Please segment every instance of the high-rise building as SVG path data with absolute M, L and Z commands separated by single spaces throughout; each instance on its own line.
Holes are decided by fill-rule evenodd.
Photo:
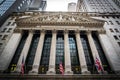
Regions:
M 77 9 L 78 13 L 80 11 L 87 12 L 89 15 L 93 15 L 92 17 L 96 19 L 98 19 L 106 21 L 104 27 L 105 31 L 106 29 L 107 34 L 109 37 L 111 41 L 111 42 L 115 49 L 117 54 L 118 54 L 119 58 L 120 56 L 120 48 L 119 50 L 120 46 L 120 39 L 119 41 L 120 35 L 119 36 L 120 32 L 120 28 L 119 30 L 120 24 L 120 9 L 112 2 L 114 1 L 108 0 L 102 0 L 102 3 L 101 0 L 91 0 L 93 1 L 89 0 L 78 0 Z M 92 10 L 94 9 L 92 8 L 96 6 L 99 6 L 99 8 L 104 7 L 100 10 L 101 9 L 97 9 L 98 11 L 97 13 L 96 10 Z M 106 10 L 104 12 L 104 9 L 108 9 Z M 113 11 L 116 10 L 117 10 L 117 12 Z M 92 13 L 88 13 L 89 11 Z M 111 9 L 114 8 L 113 10 Z M 107 8 L 106 6 L 107 4 Z M 84 9 L 83 7 L 84 5 Z M 102 10 L 102 14 L 101 12 Z M 103 3 L 105 4 L 102 4 Z
M 118 7 L 120 8 L 120 0 L 113 0 Z
M 28 11 L 32 11 L 30 10 L 35 11 L 39 11 L 37 10 L 41 11 L 44 11 L 46 7 L 46 1 L 44 0 L 33 0 L 28 8 Z
M 89 11 L 91 6 L 88 0 L 78 0 L 77 7 L 77 12 L 41 12 L 37 11 L 21 12 L 15 13 L 10 16 L 3 25 L 0 29 L 0 79 L 4 80 L 9 78 L 9 80 L 20 79 L 26 80 L 27 79 L 36 80 L 40 79 L 45 80 L 62 80 L 60 79 L 71 80 L 75 79 L 78 80 L 96 80 L 103 79 L 101 80 L 107 79 L 112 80 L 114 79 L 119 80 L 120 78 L 120 22 L 120 15 L 118 7 L 114 3 L 107 0 L 101 0 L 104 1 L 109 1 L 103 5 L 108 3 L 116 9 L 118 9 L 117 12 L 113 11 L 112 10 L 108 12 L 106 11 L 104 12 L 100 10 L 96 12 L 93 10 Z M 97 0 L 91 0 L 95 2 L 95 5 L 99 4 Z M 110 9 L 109 7 L 106 9 Z M 75 8 L 70 8 L 73 9 Z
M 72 2 L 68 4 L 68 11 L 71 12 L 76 12 L 76 3 Z
M 79 10 L 81 12 L 92 12 L 105 13 L 115 13 L 120 12 L 120 10 L 115 3 L 111 0 L 78 0 L 78 8 L 80 8 L 76 10 Z
M 36 9 L 34 9 L 36 5 L 38 7 L 36 8 L 40 8 L 35 10 L 44 11 L 46 7 L 46 0 L 1 0 L 0 3 L 0 27 L 8 17 L 8 16 L 14 12 L 20 12 L 29 11 L 33 9 L 34 10 Z M 30 8 L 32 9 L 29 9 Z
M 22 12 L 26 11 L 27 6 L 31 3 L 32 0 L 1 0 L 0 3 L 0 27 L 8 17 L 8 16 L 14 12 Z

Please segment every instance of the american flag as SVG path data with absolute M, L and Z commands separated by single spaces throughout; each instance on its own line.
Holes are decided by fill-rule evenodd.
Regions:
M 64 69 L 63 68 L 62 61 L 59 65 L 60 72 L 63 74 L 64 74 Z
M 21 70 L 21 74 L 24 74 L 24 55 L 22 59 Z
M 98 71 L 101 71 L 99 72 L 103 71 L 102 67 L 98 58 L 96 56 L 95 65 Z

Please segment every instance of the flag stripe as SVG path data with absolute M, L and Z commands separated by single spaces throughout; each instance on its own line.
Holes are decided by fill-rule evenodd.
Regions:
M 21 74 L 24 74 L 24 55 L 22 59 L 21 70 Z
M 60 63 L 59 66 L 60 71 L 63 75 L 64 73 L 64 71 L 62 63 Z
M 102 67 L 98 58 L 96 56 L 95 65 L 98 71 L 103 71 Z

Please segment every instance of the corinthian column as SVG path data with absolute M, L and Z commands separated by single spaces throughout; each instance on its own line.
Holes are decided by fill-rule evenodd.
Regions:
M 45 31 L 41 31 L 41 33 L 39 41 L 36 52 L 35 57 L 33 64 L 32 69 L 29 73 L 33 73 L 38 74 L 39 70 L 38 72 L 39 68 L 40 62 L 42 54 L 43 46 L 45 34 Z
M 65 30 L 64 35 L 64 48 L 65 62 L 65 74 L 73 74 L 73 72 L 71 70 L 71 65 L 70 52 L 69 43 L 68 32 L 69 31 Z
M 56 72 L 55 71 L 55 67 L 56 53 L 56 30 L 53 30 L 52 35 L 52 40 L 51 44 L 50 57 L 49 64 L 49 68 L 47 72 L 47 74 L 55 74 Z
M 104 72 L 104 69 L 102 65 L 102 62 L 101 61 L 97 50 L 93 39 L 90 31 L 88 31 L 87 34 L 88 39 L 89 43 L 92 53 L 93 59 L 94 59 L 94 63 L 96 63 L 96 57 L 98 59 L 103 70 Z M 99 70 L 98 73 L 101 73 Z
M 17 65 L 15 72 L 21 72 L 21 68 L 22 62 L 23 57 L 24 57 L 24 61 L 25 63 L 26 59 L 30 46 L 32 40 L 33 34 L 33 32 L 31 31 L 29 31 L 29 34 L 26 41 L 22 51 L 19 59 Z
M 75 35 L 76 37 L 77 47 L 79 58 L 79 60 L 81 68 L 81 73 L 85 74 L 88 73 L 86 74 L 90 73 L 87 68 L 87 66 L 86 62 L 83 48 L 80 37 L 80 32 L 78 31 L 76 31 Z

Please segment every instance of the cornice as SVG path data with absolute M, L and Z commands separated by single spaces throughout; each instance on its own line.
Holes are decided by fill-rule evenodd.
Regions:
M 46 13 L 41 12 L 32 14 L 34 13 L 29 13 L 27 12 L 22 15 L 22 16 L 26 16 L 24 15 L 29 14 L 30 16 L 31 17 L 23 18 L 17 18 L 16 20 L 17 26 L 24 26 L 22 27 L 27 26 L 31 27 L 30 26 L 45 25 L 59 25 L 64 26 L 62 25 L 67 26 L 72 26 L 70 25 L 76 26 L 80 26 L 93 27 L 102 26 L 104 25 L 104 21 L 93 19 L 88 16 L 87 13 L 83 14 L 84 13 L 80 13 L 74 12 L 76 13 L 70 12 L 72 13 L 68 12 L 70 13 L 64 12 L 44 12 Z M 19 15 L 21 16 L 21 14 L 17 14 Z

